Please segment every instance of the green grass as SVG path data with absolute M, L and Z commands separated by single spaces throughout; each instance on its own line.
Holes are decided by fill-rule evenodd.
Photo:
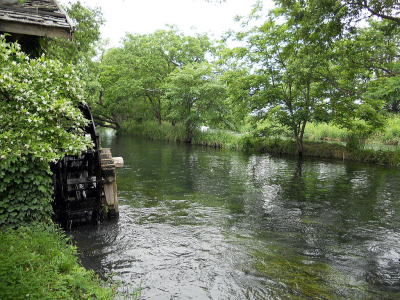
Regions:
M 383 150 L 397 148 L 395 147 L 390 148 L 385 146 L 400 146 L 400 116 L 394 115 L 389 115 L 385 126 L 370 137 L 365 142 L 367 148 L 379 149 Z M 348 130 L 340 128 L 334 125 L 325 123 L 309 123 L 306 127 L 304 139 L 307 141 L 322 141 L 338 143 L 346 143 L 350 137 Z
M 209 130 L 204 132 L 200 131 L 196 131 L 192 141 L 193 144 L 207 146 L 217 148 L 221 148 L 236 149 L 241 150 L 242 147 L 241 142 L 243 135 L 234 132 L 223 130 Z
M 376 140 L 378 142 L 382 144 L 397 146 L 400 145 L 400 116 L 392 116 L 388 119 L 387 123 L 382 132 L 376 133 L 372 138 L 372 140 Z
M 346 129 L 342 129 L 336 126 L 330 124 L 324 123 L 317 123 L 319 124 L 312 123 L 307 124 L 304 137 L 306 141 L 323 141 L 340 143 L 341 142 L 345 142 L 348 136 L 348 132 Z
M 149 139 L 170 141 L 175 142 L 184 142 L 186 138 L 186 134 L 185 129 L 182 125 L 178 124 L 174 126 L 167 122 L 159 123 L 152 121 L 147 121 L 142 123 L 128 122 L 122 125 L 122 133 L 141 136 Z M 200 145 L 218 148 L 229 148 L 234 149 L 238 148 L 241 136 L 233 132 L 221 130 L 217 130 L 202 132 L 198 130 L 193 135 L 192 144 Z
M 91 272 L 79 265 L 75 247 L 70 244 L 68 239 L 62 231 L 51 226 L 32 225 L 32 227 L 23 227 L 19 229 L 0 231 L 0 299 L 107 299 L 113 299 L 114 293 L 111 288 L 102 286 L 102 282 Z
M 170 123 L 164 122 L 160 124 L 154 121 L 146 121 L 142 123 L 137 123 L 133 121 L 124 123 L 121 129 L 122 133 L 134 135 L 142 136 L 149 139 L 158 140 L 162 140 L 171 141 L 175 142 L 184 141 L 185 137 L 185 130 L 183 126 L 178 125 L 174 126 Z

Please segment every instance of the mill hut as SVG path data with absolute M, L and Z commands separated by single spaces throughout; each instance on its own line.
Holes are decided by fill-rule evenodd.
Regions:
M 39 42 L 41 37 L 72 39 L 73 27 L 72 23 L 66 14 L 56 1 L 52 0 L 0 0 L 0 32 L 4 33 L 8 33 L 7 39 L 11 42 L 17 41 L 25 52 L 31 54 L 37 54 L 36 52 L 40 51 L 40 46 Z
M 56 220 L 67 226 L 84 222 L 98 222 L 105 216 L 118 215 L 118 205 L 115 172 L 116 167 L 122 166 L 123 162 L 122 158 L 113 158 L 110 149 L 101 149 L 99 139 L 90 109 L 86 104 L 80 103 L 79 108 L 84 116 L 88 119 L 89 123 L 85 129 L 86 133 L 91 136 L 94 145 L 93 149 L 82 153 L 78 156 L 67 156 L 52 165 L 54 188 L 54 201 L 53 206 Z M 27 54 L 34 56 L 41 54 L 40 39 L 45 38 L 56 38 L 71 39 L 73 35 L 73 25 L 65 12 L 55 0 L 0 0 L 0 34 L 6 34 L 9 42 L 18 42 Z

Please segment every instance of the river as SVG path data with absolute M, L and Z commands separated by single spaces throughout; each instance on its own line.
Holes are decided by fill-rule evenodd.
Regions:
M 103 136 L 103 146 L 112 148 L 113 156 L 124 156 L 126 166 L 118 171 L 118 182 L 120 206 L 120 216 L 117 221 L 106 222 L 97 227 L 88 226 L 74 229 L 72 235 L 78 247 L 84 266 L 120 282 L 121 298 L 130 298 L 139 288 L 142 299 L 400 299 L 400 170 L 395 168 L 307 159 L 302 162 L 286 157 L 274 157 L 263 154 L 249 154 L 192 146 L 150 141 L 132 137 L 121 137 L 108 134 Z

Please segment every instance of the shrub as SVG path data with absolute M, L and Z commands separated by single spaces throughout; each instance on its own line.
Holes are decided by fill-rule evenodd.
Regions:
M 31 59 L 20 51 L 19 45 L 6 43 L 4 37 L 0 36 L 0 179 L 0 226 L 11 226 L 15 227 L 31 221 L 39 221 L 49 219 L 51 208 L 50 204 L 52 192 L 49 164 L 67 154 L 77 154 L 91 146 L 90 138 L 85 136 L 83 129 L 87 122 L 78 109 L 77 104 L 82 100 L 83 90 L 79 82 L 79 78 L 70 65 L 64 65 L 57 61 L 49 60 L 44 57 L 36 59 Z

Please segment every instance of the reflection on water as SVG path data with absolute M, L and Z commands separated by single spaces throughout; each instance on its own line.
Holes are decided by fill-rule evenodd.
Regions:
M 256 155 L 140 140 L 128 137 L 115 137 L 108 135 L 103 138 L 103 143 L 112 147 L 114 156 L 124 156 L 126 165 L 118 174 L 121 208 L 119 221 L 103 224 L 98 228 L 89 227 L 76 229 L 73 235 L 79 248 L 84 265 L 102 274 L 112 274 L 113 278 L 124 282 L 120 290 L 132 292 L 142 287 L 142 299 L 335 299 L 346 298 L 393 299 L 400 298 L 400 170 L 357 164 L 345 164 L 309 160 L 302 162 L 286 158 L 276 158 L 266 155 Z

